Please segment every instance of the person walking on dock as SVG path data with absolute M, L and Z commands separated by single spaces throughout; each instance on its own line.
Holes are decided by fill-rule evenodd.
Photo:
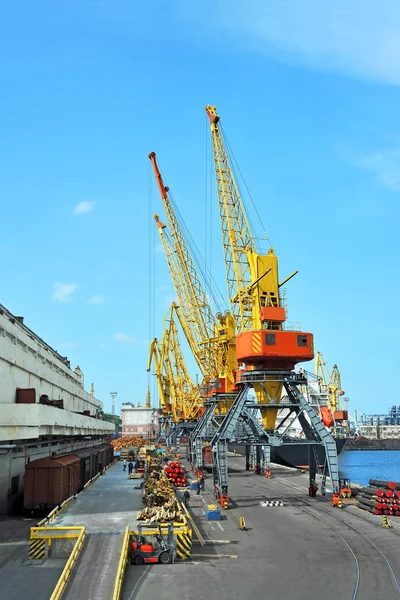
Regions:
M 188 490 L 185 490 L 183 494 L 183 501 L 186 508 L 188 508 L 190 498 L 190 494 L 189 494 Z
M 197 491 L 197 495 L 200 495 L 201 487 L 201 482 L 200 478 L 197 482 L 196 487 Z
M 123 462 L 123 471 L 126 471 L 127 463 L 126 459 L 124 459 Z
M 133 464 L 131 460 L 128 465 L 128 471 L 129 475 L 131 475 L 133 471 Z
M 202 474 L 199 481 L 200 481 L 200 487 L 202 491 L 205 491 L 205 482 L 203 474 Z

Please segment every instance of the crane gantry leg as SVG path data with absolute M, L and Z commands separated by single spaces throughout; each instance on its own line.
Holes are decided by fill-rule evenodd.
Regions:
M 338 488 L 338 467 L 337 450 L 335 441 L 323 424 L 319 416 L 303 396 L 299 388 L 305 382 L 294 372 L 275 372 L 249 371 L 243 375 L 241 389 L 235 401 L 211 441 L 213 460 L 213 475 L 215 494 L 223 507 L 228 508 L 228 462 L 227 458 L 228 444 L 233 442 L 240 443 L 256 448 L 256 468 L 260 465 L 262 446 L 268 447 L 265 458 L 268 465 L 270 461 L 270 446 L 279 446 L 287 442 L 284 431 L 281 435 L 275 431 L 265 431 L 255 418 L 251 410 L 255 405 L 248 402 L 248 391 L 252 386 L 252 382 L 258 382 L 276 380 L 284 385 L 289 398 L 289 403 L 284 404 L 284 408 L 290 408 L 299 420 L 305 435 L 305 439 L 297 439 L 289 444 L 310 445 L 310 485 L 315 483 L 315 477 L 318 464 L 316 448 L 322 445 L 325 450 L 326 469 L 323 470 L 321 490 L 324 494 L 326 471 L 329 471 L 334 493 Z M 242 438 L 238 440 L 238 431 L 241 431 Z M 238 427 L 240 420 L 245 427 Z M 278 404 L 268 403 L 270 407 Z
M 211 431 L 213 423 L 215 407 L 216 407 L 216 401 L 211 401 L 206 405 L 206 409 L 202 416 L 197 423 L 189 438 L 189 448 L 191 465 L 197 469 L 202 467 L 203 459 L 202 454 L 203 444 L 207 439 L 211 439 L 212 435 Z

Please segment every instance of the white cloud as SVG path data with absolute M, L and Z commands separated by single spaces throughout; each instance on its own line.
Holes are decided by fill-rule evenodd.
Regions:
M 326 2 L 319 0 L 247 0 L 243 2 L 228 0 L 205 0 L 197 5 L 186 0 L 174 0 L 179 16 L 185 23 L 184 30 L 190 38 L 207 45 L 216 42 L 230 48 L 229 41 L 234 42 L 234 47 L 265 53 L 280 61 L 325 70 L 335 71 L 359 78 L 391 84 L 400 84 L 400 3 L 393 0 L 333 0 Z
M 100 296 L 92 296 L 88 301 L 89 304 L 100 304 L 104 302 L 104 297 Z
M 56 282 L 53 287 L 54 287 L 54 291 L 51 297 L 53 300 L 61 302 L 69 302 L 73 300 L 72 295 L 77 289 L 79 285 L 72 283 L 68 283 Z
M 91 202 L 87 201 L 83 201 L 78 204 L 74 207 L 73 214 L 76 215 L 85 214 L 91 212 L 94 208 L 96 203 L 92 201 Z
M 133 337 L 123 333 L 115 333 L 113 337 L 114 341 L 118 343 L 134 343 L 137 341 Z
M 400 190 L 400 144 L 395 143 L 385 148 L 382 148 L 378 151 L 357 161 L 356 164 L 360 167 L 369 171 L 375 175 L 375 179 L 385 186 L 395 190 Z

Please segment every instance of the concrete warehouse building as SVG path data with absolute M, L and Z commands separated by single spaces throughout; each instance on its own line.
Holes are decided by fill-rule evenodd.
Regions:
M 114 424 L 101 420 L 102 403 L 83 389 L 83 374 L 79 367 L 72 371 L 68 359 L 59 354 L 32 331 L 24 325 L 23 318 L 15 316 L 0 304 L 0 514 L 9 512 L 22 503 L 25 471 L 25 464 L 36 459 L 52 456 L 95 445 L 107 440 L 115 431 Z
M 141 407 L 140 402 L 136 408 L 132 403 L 123 403 L 121 408 L 122 428 L 122 435 L 140 435 L 145 436 L 149 435 L 153 438 L 159 431 L 159 414 L 157 409 L 150 407 Z

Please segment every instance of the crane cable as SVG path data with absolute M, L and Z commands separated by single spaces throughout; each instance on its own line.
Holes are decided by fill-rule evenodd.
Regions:
M 167 180 L 164 176 L 160 162 L 158 160 L 158 166 L 164 183 L 168 188 L 168 198 L 183 235 L 191 256 L 205 288 L 207 288 L 207 281 L 213 282 L 209 284 L 209 295 L 218 312 L 223 312 L 223 308 L 227 309 L 227 303 L 211 273 L 211 270 L 198 248 L 174 199 L 174 197 L 167 183 Z M 211 256 L 211 240 L 210 238 L 209 253 Z M 166 236 L 170 239 L 168 235 Z
M 231 164 L 232 170 L 241 196 L 242 202 L 244 206 L 251 229 L 255 231 L 252 223 L 250 214 L 247 208 L 245 200 L 243 195 L 240 189 L 238 178 L 235 171 L 238 171 L 243 182 L 252 205 L 267 241 L 270 247 L 272 248 L 272 244 L 269 236 L 262 220 L 259 212 L 248 187 L 245 179 L 242 173 L 238 162 L 233 151 L 226 134 L 220 122 L 219 125 L 219 129 L 220 129 L 224 144 L 227 150 L 228 156 L 232 157 Z
M 153 215 L 152 182 L 152 178 L 151 165 L 149 165 L 148 174 L 148 339 L 149 345 L 155 336 L 155 254 L 154 250 L 155 246 L 155 230 L 153 224 L 154 220 Z M 151 390 L 151 398 L 156 398 L 156 381 L 149 370 L 147 377 L 147 385 Z

